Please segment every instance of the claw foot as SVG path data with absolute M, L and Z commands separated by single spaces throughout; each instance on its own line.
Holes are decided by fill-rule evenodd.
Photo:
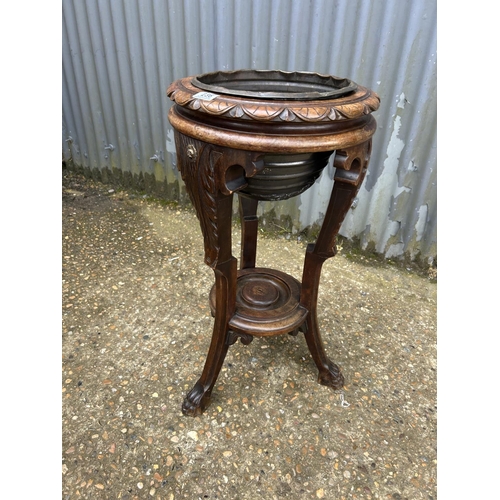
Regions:
M 209 404 L 210 402 L 210 395 L 198 381 L 195 385 L 187 395 L 182 405 L 182 413 L 187 416 L 191 416 L 195 417 L 201 415 Z
M 318 382 L 322 385 L 328 386 L 336 390 L 343 389 L 345 379 L 337 365 L 330 361 L 324 369 L 320 370 L 318 378 Z

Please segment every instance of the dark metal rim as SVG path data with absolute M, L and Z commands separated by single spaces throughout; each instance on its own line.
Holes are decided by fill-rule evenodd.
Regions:
M 356 90 L 357 84 L 345 78 L 340 78 L 330 75 L 322 75 L 317 73 L 300 71 L 290 72 L 278 70 L 238 70 L 234 71 L 219 71 L 196 76 L 190 82 L 196 87 L 215 94 L 220 94 L 264 100 L 305 100 L 332 99 L 344 96 Z

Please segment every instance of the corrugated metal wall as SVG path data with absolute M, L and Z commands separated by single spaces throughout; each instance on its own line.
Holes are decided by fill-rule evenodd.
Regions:
M 63 130 L 62 139 L 63 157 L 105 180 L 117 180 L 139 186 L 173 199 L 183 199 L 184 191 L 176 163 L 173 133 L 166 117 L 171 104 L 165 90 L 174 79 L 211 71 L 247 68 L 314 71 L 348 78 L 377 92 L 381 98 L 381 108 L 374 114 L 378 124 L 368 176 L 359 194 L 356 207 L 349 211 L 340 234 L 350 238 L 358 238 L 364 248 L 369 246 L 387 257 L 406 256 L 432 261 L 436 255 L 436 0 L 63 0 Z M 320 222 L 326 209 L 333 179 L 333 168 L 330 164 L 316 184 L 300 196 L 280 203 L 260 204 L 263 217 L 273 208 L 273 216 L 292 226 L 294 232 Z

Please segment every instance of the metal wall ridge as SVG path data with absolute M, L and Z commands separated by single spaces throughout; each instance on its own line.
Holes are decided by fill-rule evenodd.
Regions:
M 166 95 L 167 86 L 178 78 L 218 70 L 259 69 L 304 70 L 345 77 L 376 91 L 381 96 L 381 107 L 374 115 L 378 123 L 368 175 L 355 203 L 342 225 L 341 235 L 358 240 L 363 248 L 372 248 L 386 257 L 407 257 L 432 263 L 437 259 L 436 201 L 436 0 L 387 0 L 383 2 L 366 0 L 63 0 L 62 50 L 63 80 L 62 108 L 63 114 L 62 141 L 63 158 L 106 181 L 138 185 L 173 200 L 181 200 L 185 195 L 184 185 L 177 169 L 173 132 L 166 116 L 171 105 Z M 279 203 L 260 203 L 259 212 L 264 220 L 279 219 L 294 233 L 322 222 L 333 180 L 333 167 L 331 162 L 314 186 L 298 197 Z

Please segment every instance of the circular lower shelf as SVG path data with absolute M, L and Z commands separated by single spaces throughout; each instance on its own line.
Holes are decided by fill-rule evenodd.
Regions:
M 237 332 L 250 334 L 256 336 L 271 336 L 291 332 L 300 326 L 304 321 L 308 313 L 307 309 L 300 305 L 300 296 L 301 284 L 293 277 L 280 271 L 264 268 L 253 268 L 238 271 L 235 312 L 229 323 L 229 328 Z M 216 292 L 214 284 L 210 293 L 210 308 L 214 316 L 216 308 Z

